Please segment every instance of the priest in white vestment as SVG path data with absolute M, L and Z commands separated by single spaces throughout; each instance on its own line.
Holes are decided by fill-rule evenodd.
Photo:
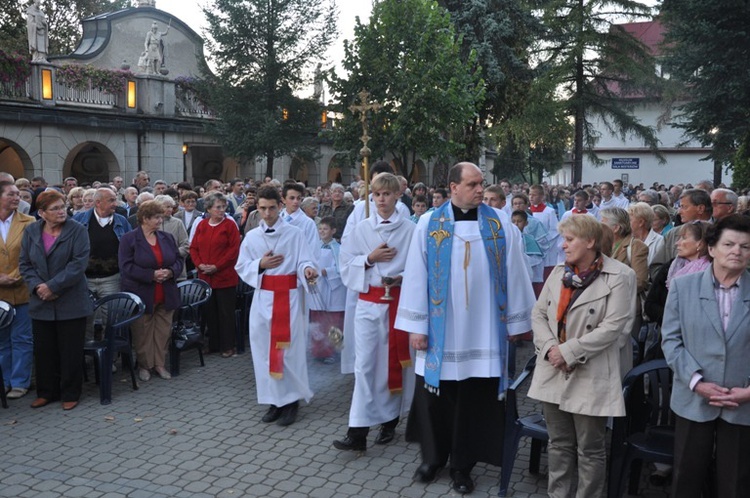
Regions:
M 360 221 L 343 243 L 341 250 L 341 275 L 345 286 L 358 295 L 354 320 L 355 382 L 349 417 L 349 428 L 345 438 L 334 442 L 335 448 L 343 450 L 364 451 L 370 426 L 381 425 L 379 434 L 375 440 L 375 444 L 385 444 L 393 440 L 400 417 L 408 412 L 414 388 L 414 376 L 407 336 L 393 327 L 398 304 L 400 285 L 408 250 L 415 225 L 410 219 L 397 211 L 396 206 L 400 192 L 400 183 L 397 177 L 388 173 L 382 173 L 373 179 L 372 188 L 377 210 L 370 218 Z M 390 283 L 383 279 L 394 279 Z
M 250 310 L 249 322 L 250 328 L 249 335 L 255 373 L 258 403 L 272 405 L 262 419 L 266 422 L 276 421 L 280 425 L 291 425 L 296 419 L 299 400 L 309 401 L 313 395 L 309 385 L 306 355 L 306 337 L 307 323 L 302 302 L 302 294 L 307 288 L 307 282 L 317 277 L 315 266 L 303 233 L 296 227 L 282 220 L 279 216 L 281 197 L 275 187 L 263 187 L 257 191 L 257 208 L 263 218 L 259 226 L 248 233 L 241 244 L 239 257 L 235 268 L 241 279 L 256 289 Z
M 531 329 L 530 314 L 535 301 L 524 259 L 524 248 L 521 234 L 503 211 L 481 204 L 483 175 L 478 167 L 470 163 L 459 163 L 451 168 L 448 179 L 452 196 L 450 203 L 421 217 L 412 238 L 402 285 L 396 328 L 410 332 L 410 345 L 417 350 L 415 367 L 417 384 L 407 426 L 407 440 L 419 440 L 423 462 L 413 477 L 420 482 L 432 482 L 442 466 L 449 465 L 454 490 L 460 493 L 470 493 L 475 487 L 469 473 L 478 461 L 502 465 L 502 453 L 505 388 L 508 382 L 507 367 L 508 336 L 527 332 Z M 440 258 L 449 248 L 450 252 L 447 261 Z

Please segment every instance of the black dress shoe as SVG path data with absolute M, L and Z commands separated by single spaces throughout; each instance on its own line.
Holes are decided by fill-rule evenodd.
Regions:
M 470 493 L 474 490 L 475 486 L 473 481 L 470 476 L 469 473 L 461 470 L 451 470 L 450 474 L 453 481 L 452 488 L 457 492 L 462 494 L 466 494 Z
M 431 465 L 426 463 L 422 463 L 414 473 L 413 480 L 424 483 L 430 483 L 434 481 L 441 467 L 438 465 Z
M 290 404 L 286 405 L 280 409 L 281 413 L 276 425 L 284 426 L 288 426 L 294 423 L 296 420 L 298 409 L 298 401 Z
M 348 435 L 343 439 L 334 441 L 333 446 L 337 449 L 347 451 L 353 451 L 362 452 L 366 451 L 366 439 L 354 438 Z
M 381 427 L 379 433 L 374 441 L 375 444 L 382 445 L 389 443 L 394 439 L 395 433 L 395 428 Z
M 274 405 L 271 405 L 266 413 L 262 418 L 262 422 L 266 423 L 270 423 L 276 421 L 280 417 L 282 409 Z

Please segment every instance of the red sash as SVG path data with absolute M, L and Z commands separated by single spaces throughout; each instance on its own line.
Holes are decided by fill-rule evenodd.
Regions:
M 400 292 L 400 286 L 390 287 L 390 294 L 394 299 L 390 301 L 381 300 L 381 297 L 385 295 L 385 288 L 381 287 L 369 286 L 369 293 L 359 293 L 359 299 L 378 304 L 388 304 L 389 308 L 389 328 L 388 349 L 389 353 L 388 362 L 388 388 L 391 393 L 397 393 L 403 391 L 403 369 L 412 365 L 409 347 L 408 334 L 400 330 L 394 328 L 397 311 Z
M 291 328 L 290 291 L 298 287 L 296 274 L 288 275 L 263 275 L 261 289 L 274 292 L 272 311 L 269 363 L 269 372 L 272 378 L 283 379 L 283 350 L 290 348 L 291 336 Z

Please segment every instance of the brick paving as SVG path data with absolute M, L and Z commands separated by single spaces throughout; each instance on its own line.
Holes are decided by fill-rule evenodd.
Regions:
M 315 394 L 309 406 L 301 406 L 297 422 L 288 428 L 259 422 L 267 407 L 257 405 L 250 353 L 225 360 L 216 354 L 207 356 L 205 368 L 200 368 L 195 350 L 182 355 L 181 375 L 166 382 L 156 376 L 132 392 L 128 372 L 114 373 L 113 402 L 107 406 L 99 405 L 98 390 L 92 379 L 85 383 L 80 405 L 72 411 L 63 412 L 58 402 L 33 411 L 29 405 L 34 398 L 33 391 L 20 400 L 9 400 L 10 409 L 0 409 L 0 440 L 4 443 L 0 459 L 0 496 L 7 497 L 223 497 L 389 497 L 456 496 L 446 470 L 429 486 L 410 480 L 420 462 L 418 446 L 403 441 L 404 424 L 398 425 L 396 441 L 386 446 L 370 445 L 364 455 L 336 451 L 331 445 L 333 440 L 345 434 L 353 377 L 340 375 L 338 363 L 330 365 L 309 361 L 310 378 Z M 528 473 L 529 443 L 523 440 L 514 468 L 509 497 L 545 497 L 547 456 L 543 454 L 540 475 Z M 480 463 L 472 473 L 477 487 L 472 496 L 498 496 L 500 469 Z M 644 490 L 640 496 L 651 498 L 667 497 L 662 488 Z M 524 396 L 520 409 L 525 413 L 539 408 Z M 519 351 L 519 370 L 532 350 L 528 345 Z M 370 442 L 378 431 L 371 431 Z

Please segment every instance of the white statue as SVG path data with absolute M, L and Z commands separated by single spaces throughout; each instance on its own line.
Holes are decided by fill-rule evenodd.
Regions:
M 171 24 L 171 20 L 165 32 L 159 32 L 157 23 L 154 21 L 149 32 L 147 32 L 145 39 L 145 51 L 148 63 L 147 68 L 147 72 L 150 74 L 159 74 L 159 69 L 164 63 L 164 43 L 162 38 L 168 34 Z
M 313 99 L 318 101 L 322 101 L 323 95 L 323 78 L 321 68 L 322 64 L 318 63 L 314 74 L 313 85 L 314 83 Z
M 40 6 L 40 0 L 34 0 L 29 6 L 27 10 L 27 24 L 29 48 L 32 56 L 32 62 L 47 62 L 46 57 L 48 53 L 48 25 L 46 17 Z

